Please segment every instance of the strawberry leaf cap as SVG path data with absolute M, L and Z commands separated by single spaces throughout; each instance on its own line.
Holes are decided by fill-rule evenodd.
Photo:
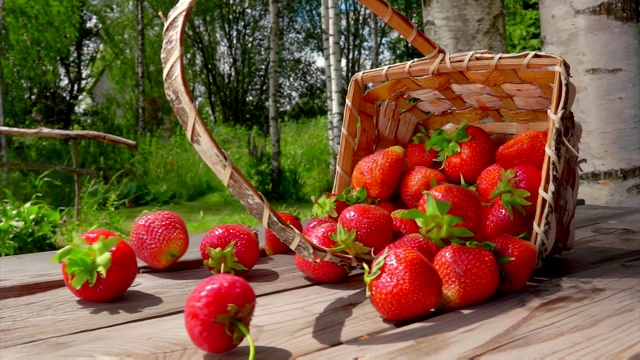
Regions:
M 65 270 L 71 279 L 70 283 L 75 289 L 79 289 L 82 285 L 88 282 L 89 286 L 93 286 L 97 279 L 98 274 L 105 278 L 107 272 L 111 265 L 111 250 L 123 239 L 119 237 L 106 238 L 102 236 L 90 246 L 83 238 L 75 233 L 72 243 L 57 251 L 51 259 L 51 262 L 57 262 L 66 264 Z
M 253 315 L 255 303 L 250 303 L 241 308 L 234 304 L 229 304 L 227 307 L 227 313 L 219 315 L 214 319 L 215 322 L 223 324 L 225 328 L 226 333 L 233 338 L 233 343 L 237 345 L 241 342 L 244 337 L 248 335 L 248 331 L 245 333 L 249 324 Z
M 335 241 L 337 245 L 329 249 L 330 251 L 338 253 L 345 253 L 357 258 L 364 259 L 372 259 L 371 253 L 372 249 L 363 245 L 360 242 L 356 241 L 356 230 L 348 230 L 338 223 L 336 233 L 330 235 L 330 238 Z
M 459 143 L 467 141 L 471 139 L 467 132 L 467 124 L 465 123 L 453 132 L 449 133 L 443 129 L 439 129 L 435 131 L 429 140 L 425 144 L 426 151 L 433 149 L 438 152 L 438 156 L 433 160 L 443 162 L 449 157 L 461 151 Z
M 369 285 L 371 281 L 380 275 L 380 271 L 384 265 L 387 256 L 389 252 L 388 249 L 385 249 L 382 254 L 375 258 L 371 268 L 365 263 L 362 264 L 365 271 L 363 277 L 365 284 L 366 292 L 366 296 L 370 298 L 370 292 Z
M 219 247 L 215 248 L 207 247 L 206 251 L 210 258 L 204 261 L 204 265 L 210 268 L 213 274 L 225 273 L 234 274 L 235 270 L 248 270 L 245 266 L 239 263 L 237 258 L 234 254 L 235 241 L 231 241 L 224 249 Z
M 500 197 L 503 206 L 508 212 L 511 219 L 513 219 L 513 208 L 524 214 L 526 213 L 523 206 L 531 205 L 531 202 L 524 200 L 531 195 L 527 190 L 515 188 L 515 171 L 512 169 L 504 170 L 503 168 L 501 178 L 496 187 L 492 192 L 490 198 L 493 199 Z
M 337 217 L 338 215 L 336 209 L 336 200 L 338 200 L 337 196 L 334 196 L 325 194 L 320 197 L 321 198 L 315 199 L 312 198 L 313 204 L 311 211 L 312 216 L 315 218 L 323 218 L 328 216 L 333 217 Z

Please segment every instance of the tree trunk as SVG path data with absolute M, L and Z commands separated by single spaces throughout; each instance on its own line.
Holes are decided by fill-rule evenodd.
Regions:
M 270 0 L 270 50 L 269 73 L 269 121 L 272 149 L 272 154 L 271 158 L 272 166 L 272 189 L 279 194 L 283 195 L 281 187 L 280 134 L 280 128 L 278 118 L 279 107 L 278 100 L 278 82 L 279 40 L 278 34 L 279 30 L 278 0 Z
M 333 102 L 332 97 L 332 74 L 329 39 L 329 17 L 328 8 L 329 0 L 322 0 L 321 18 L 322 28 L 322 38 L 325 78 L 325 94 L 327 105 L 327 132 L 328 146 L 331 153 L 333 153 L 334 146 L 333 145 L 334 138 L 333 134 L 332 109 Z M 336 165 L 336 157 L 332 154 L 330 157 L 330 173 L 335 175 Z
M 371 41 L 371 69 L 375 69 L 379 67 L 379 52 L 378 29 L 378 17 L 372 12 L 370 12 Z
M 506 49 L 506 38 L 505 21 L 503 7 L 503 0 L 451 0 L 447 1 L 429 0 L 423 0 L 422 6 L 425 34 L 450 53 L 456 53 L 474 50 L 488 50 L 498 53 L 504 53 Z
M 331 70 L 331 91 L 332 95 L 331 118 L 331 150 L 333 154 L 338 154 L 339 148 L 343 116 L 343 106 L 344 102 L 342 92 L 343 88 L 342 73 L 342 58 L 340 42 L 341 38 L 340 33 L 341 18 L 340 15 L 339 0 L 329 0 L 328 8 L 329 34 L 329 54 Z
M 145 29 L 144 28 L 144 0 L 136 0 L 137 28 L 137 38 L 136 61 L 136 86 L 138 98 L 137 99 L 137 126 L 138 134 L 142 134 L 145 129 L 145 106 L 144 101 L 145 95 L 144 72 L 144 55 L 145 51 L 144 38 Z
M 572 108 L 576 119 L 583 127 L 580 149 L 580 155 L 588 160 L 582 167 L 580 197 L 590 204 L 640 207 L 640 130 L 640 55 L 640 36 L 638 32 L 638 17 L 636 6 L 632 0 L 591 0 L 578 2 L 569 0 L 540 0 L 540 16 L 543 51 L 563 57 L 571 67 L 571 81 L 576 87 L 576 97 Z
M 3 92 L 3 73 L 2 64 L 0 61 L 0 127 L 4 125 L 4 115 Z M 7 144 L 5 135 L 0 135 L 0 146 L 2 154 L 2 160 L 4 164 L 8 163 L 8 155 Z M 4 4 L 4 0 L 0 0 L 0 41 L 2 38 L 2 31 L 3 25 L 2 16 Z M 8 188 L 8 169 L 4 168 L 3 171 L 2 180 L 3 188 Z M 0 42 L 0 49 L 2 45 Z

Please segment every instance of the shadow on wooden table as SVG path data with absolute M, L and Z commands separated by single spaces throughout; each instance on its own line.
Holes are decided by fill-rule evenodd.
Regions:
M 291 359 L 293 354 L 289 351 L 281 348 L 266 346 L 262 346 L 256 345 L 255 347 L 257 359 Z M 249 346 L 241 346 L 229 352 L 222 354 L 214 354 L 208 353 L 203 356 L 203 360 L 237 359 L 247 359 L 249 354 Z
M 77 303 L 83 307 L 91 310 L 91 314 L 107 313 L 110 315 L 114 315 L 122 313 L 133 314 L 142 312 L 147 308 L 154 307 L 163 303 L 163 301 L 161 297 L 142 291 L 129 289 L 129 290 L 112 302 L 102 303 L 95 303 L 82 300 L 77 300 Z

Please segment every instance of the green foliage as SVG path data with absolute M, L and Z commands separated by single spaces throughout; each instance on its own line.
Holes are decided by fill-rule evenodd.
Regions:
M 507 52 L 512 53 L 517 53 L 525 51 L 533 51 L 540 50 L 542 46 L 540 28 L 540 20 L 538 6 L 538 0 L 505 0 L 504 4 L 506 16 Z

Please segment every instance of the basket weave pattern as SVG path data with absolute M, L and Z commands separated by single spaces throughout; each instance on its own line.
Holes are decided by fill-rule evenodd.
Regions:
M 352 172 L 358 160 L 371 153 L 395 145 L 407 145 L 420 125 L 429 130 L 452 128 L 464 123 L 477 125 L 487 130 L 497 146 L 527 129 L 549 130 L 542 180 L 531 241 L 538 247 L 540 261 L 546 256 L 571 249 L 573 241 L 573 222 L 578 190 L 578 146 L 581 128 L 575 122 L 570 110 L 570 88 L 568 66 L 562 58 L 538 52 L 515 54 L 496 54 L 486 51 L 473 51 L 450 55 L 423 34 L 403 16 L 382 0 L 359 0 L 424 54 L 424 58 L 357 73 L 350 81 L 346 100 L 341 140 L 333 191 L 340 192 L 350 184 Z M 184 25 L 195 0 L 182 0 L 170 13 L 165 24 L 162 58 L 166 94 L 189 139 L 203 159 L 231 192 L 264 227 L 272 230 L 295 251 L 308 258 L 314 256 L 352 265 L 357 262 L 350 256 L 332 253 L 311 243 L 298 232 L 284 223 L 267 201 L 245 178 L 211 136 L 197 110 L 187 89 L 182 61 Z

